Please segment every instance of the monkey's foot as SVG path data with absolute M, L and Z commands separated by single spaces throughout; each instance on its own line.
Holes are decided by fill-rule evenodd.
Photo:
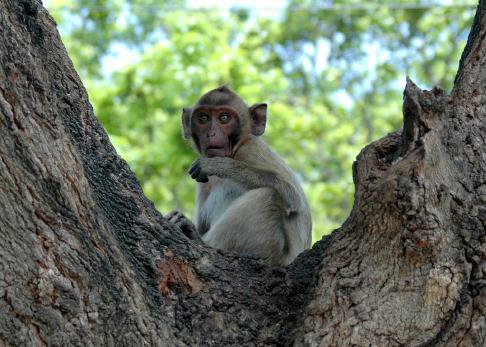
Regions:
M 182 232 L 185 236 L 192 240 L 203 242 L 193 223 L 179 211 L 173 211 L 166 215 L 166 217 L 170 223 L 176 225 Z

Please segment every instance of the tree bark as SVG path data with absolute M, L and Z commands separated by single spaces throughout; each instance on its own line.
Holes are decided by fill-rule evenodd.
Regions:
M 343 226 L 305 252 L 287 268 L 268 269 L 259 259 L 220 252 L 189 240 L 152 207 L 126 163 L 118 157 L 102 127 L 95 118 L 86 93 L 59 38 L 54 22 L 38 0 L 1 0 L 0 13 L 0 346 L 89 346 L 282 345 L 335 346 L 483 346 L 486 342 L 486 0 L 481 0 L 468 42 L 462 57 L 452 94 L 448 95 L 438 88 L 424 92 L 408 80 L 404 95 L 404 129 L 369 145 L 359 154 L 353 172 L 356 189 L 354 210 Z

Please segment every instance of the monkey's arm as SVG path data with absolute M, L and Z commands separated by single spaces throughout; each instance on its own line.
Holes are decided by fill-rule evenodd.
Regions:
M 271 170 L 261 169 L 253 167 L 242 161 L 235 160 L 227 157 L 216 157 L 212 158 L 199 158 L 190 166 L 189 173 L 192 178 L 199 182 L 208 182 L 208 176 L 215 176 L 226 179 L 230 179 L 240 184 L 247 189 L 254 189 L 264 187 L 271 187 L 279 194 L 286 207 L 288 217 L 292 213 L 299 212 L 302 203 L 298 192 L 293 185 L 278 175 L 278 173 Z

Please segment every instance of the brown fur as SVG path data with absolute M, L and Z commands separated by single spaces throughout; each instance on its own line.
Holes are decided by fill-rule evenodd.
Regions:
M 184 110 L 182 117 L 183 132 L 186 139 L 198 140 L 199 134 L 193 132 L 191 125 L 192 110 L 202 105 L 230 107 L 236 111 L 239 117 L 240 135 L 232 148 L 231 155 L 223 156 L 207 157 L 201 148 L 197 148 L 202 156 L 194 162 L 189 171 L 192 177 L 198 181 L 196 201 L 196 226 L 204 242 L 216 248 L 244 253 L 252 253 L 260 257 L 269 265 L 278 266 L 288 265 L 300 252 L 311 246 L 311 218 L 309 206 L 302 190 L 295 176 L 278 155 L 273 152 L 259 136 L 264 133 L 266 122 L 266 104 L 257 104 L 249 108 L 244 101 L 227 87 L 223 86 L 209 92 L 202 96 L 194 108 Z

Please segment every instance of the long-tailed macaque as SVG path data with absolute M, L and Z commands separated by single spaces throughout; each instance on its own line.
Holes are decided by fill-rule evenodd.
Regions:
M 252 253 L 260 257 L 269 265 L 282 266 L 289 264 L 299 253 L 310 246 L 311 238 L 311 219 L 310 210 L 302 189 L 293 173 L 259 136 L 264 133 L 266 124 L 267 104 L 259 103 L 250 107 L 235 93 L 226 86 L 222 86 L 207 93 L 200 98 L 194 107 L 183 109 L 182 117 L 183 137 L 191 141 L 193 146 L 200 156 L 190 167 L 189 173 L 197 182 L 196 207 L 196 228 L 205 243 L 218 249 L 234 251 L 240 253 Z M 182 214 L 175 212 L 169 217 L 171 221 L 186 229 L 186 234 L 190 237 L 192 225 Z

